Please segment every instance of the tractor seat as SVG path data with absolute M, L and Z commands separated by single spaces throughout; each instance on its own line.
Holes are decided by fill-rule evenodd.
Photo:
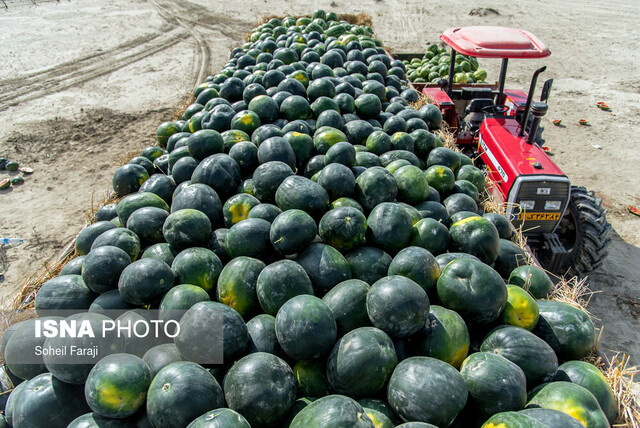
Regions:
M 461 87 L 461 99 L 466 100 L 473 100 L 479 98 L 493 98 L 494 94 L 492 89 L 488 87 Z
M 466 115 L 464 119 L 464 129 L 473 134 L 477 132 L 485 118 L 485 113 L 483 112 L 483 108 L 494 105 L 494 100 L 490 98 L 475 98 L 477 99 L 472 99 L 468 106 L 466 107 L 465 112 Z
M 476 98 L 471 100 L 471 101 L 465 110 L 465 114 L 475 113 L 479 113 L 483 114 L 483 108 L 490 106 L 494 104 L 494 100 L 491 98 Z

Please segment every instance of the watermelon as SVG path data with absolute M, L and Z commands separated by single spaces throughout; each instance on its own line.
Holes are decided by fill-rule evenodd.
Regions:
M 297 262 L 290 260 L 281 260 L 267 266 L 261 271 L 257 279 L 256 288 L 256 292 L 259 303 L 265 313 L 275 316 L 282 305 L 293 297 L 303 294 L 313 295 L 314 291 L 310 280 L 304 269 Z
M 348 197 L 352 196 L 355 189 L 355 177 L 354 173 L 351 169 L 344 165 L 336 163 L 332 163 L 324 167 L 317 175 L 317 181 L 327 192 L 331 200 L 337 199 L 343 197 Z
M 205 412 L 222 407 L 224 403 L 223 391 L 214 377 L 204 368 L 192 362 L 182 361 L 172 363 L 161 369 L 152 381 L 148 391 L 146 410 L 149 421 L 155 428 L 186 426 Z
M 126 224 L 127 228 L 135 233 L 140 240 L 142 248 L 155 244 L 164 242 L 163 229 L 164 222 L 169 215 L 169 212 L 163 209 L 154 207 L 144 207 L 138 209 L 131 214 Z
M 279 310 L 276 316 L 276 335 L 282 348 L 288 356 L 296 360 L 303 361 L 314 359 L 327 354 L 333 346 L 337 337 L 337 329 L 336 322 L 331 311 L 323 301 L 316 297 L 308 295 L 299 295 L 287 301 Z
M 304 211 L 314 218 L 320 218 L 327 209 L 330 203 L 328 194 L 324 188 L 318 184 L 306 178 L 299 176 L 289 176 L 283 180 L 276 192 L 275 198 L 278 206 L 284 211 L 292 209 L 298 209 Z
M 486 189 L 486 181 L 484 173 L 479 169 L 474 166 L 470 165 L 464 165 L 457 171 L 456 178 L 459 180 L 466 180 L 472 183 L 477 189 L 480 193 Z
M 212 363 L 219 363 L 232 361 L 244 354 L 248 344 L 248 335 L 247 328 L 240 314 L 230 307 L 221 303 L 204 301 L 194 304 L 184 315 L 180 321 L 180 331 L 174 341 L 184 359 L 195 362 Z
M 320 243 L 313 243 L 302 252 L 300 254 L 296 260 L 304 269 L 311 280 L 316 296 L 322 296 L 340 282 L 351 279 L 351 272 L 350 265 L 341 253 L 331 246 Z
M 503 412 L 495 414 L 484 423 L 481 428 L 511 427 L 516 428 L 543 428 L 547 426 L 525 414 L 511 411 L 512 412 Z
M 275 161 L 279 161 L 287 164 L 290 168 L 294 169 L 296 166 L 296 159 L 294 151 L 288 142 L 283 137 L 271 137 L 261 143 L 258 149 L 258 160 L 260 164 Z
M 494 264 L 494 268 L 503 278 L 507 279 L 515 268 L 527 264 L 527 257 L 523 249 L 517 244 L 508 240 L 500 239 L 498 256 Z
M 395 179 L 398 187 L 397 200 L 411 204 L 415 204 L 425 200 L 429 193 L 429 184 L 427 178 L 419 167 L 408 165 L 400 168 L 393 173 Z
M 205 184 L 188 184 L 181 190 L 179 194 L 174 197 L 171 206 L 171 213 L 184 209 L 194 209 L 202 212 L 209 218 L 212 228 L 219 227 L 222 223 L 223 218 L 222 209 L 222 204 L 217 194 L 212 188 Z
M 373 284 L 367 295 L 366 304 L 369 318 L 374 326 L 379 328 L 393 337 L 406 337 L 420 330 L 425 324 L 429 311 L 429 300 L 425 291 L 413 281 L 403 276 L 394 275 L 380 279 Z
M 326 396 L 330 394 L 330 386 L 326 376 L 326 368 L 323 360 L 312 360 L 310 361 L 298 361 L 293 367 L 293 371 L 298 392 L 298 395 L 318 398 Z
M 230 408 L 243 415 L 251 425 L 256 427 L 272 425 L 281 419 L 293 404 L 296 397 L 296 385 L 293 372 L 286 362 L 274 355 L 268 353 L 258 352 L 244 357 L 234 364 L 228 372 L 224 380 L 224 394 L 226 402 Z
M 139 190 L 141 186 L 149 177 L 147 170 L 142 166 L 134 164 L 127 164 L 117 169 L 112 180 L 112 185 L 117 196 L 122 197 L 135 192 Z
M 427 178 L 428 184 L 441 194 L 446 194 L 453 190 L 455 182 L 455 174 L 449 167 L 442 165 L 432 165 L 425 170 L 425 175 Z
M 395 179 L 391 173 L 381 167 L 371 167 L 357 177 L 356 182 L 356 186 L 355 195 L 358 201 L 367 211 L 371 211 L 374 207 L 383 202 L 389 202 L 395 199 L 398 189 Z
M 449 426 L 457 415 L 464 407 L 467 401 L 468 390 L 464 379 L 458 371 L 447 363 L 428 357 L 413 357 L 400 362 L 395 369 L 389 381 L 387 392 L 387 399 L 393 410 L 405 420 L 426 422 L 439 426 Z
M 109 221 L 98 221 L 88 226 L 81 231 L 76 238 L 75 246 L 76 252 L 80 255 L 86 255 L 91 249 L 91 247 L 96 238 L 106 231 L 118 227 Z
M 457 312 L 433 304 L 430 308 L 430 312 L 424 327 L 417 333 L 410 338 L 412 347 L 414 348 L 417 355 L 435 358 L 450 364 L 454 367 L 458 368 L 466 357 L 469 351 L 470 339 L 467 326 L 461 316 Z
M 237 223 L 230 228 L 225 238 L 225 247 L 230 257 L 235 258 L 235 257 L 244 256 L 258 258 L 262 258 L 268 254 L 273 250 L 269 239 L 269 235 L 271 224 L 265 220 L 255 218 L 251 218 Z
M 468 322 L 479 323 L 488 323 L 497 319 L 507 303 L 507 290 L 503 280 L 497 273 L 487 265 L 479 261 L 468 258 L 458 258 L 449 263 L 443 270 L 437 282 L 437 293 L 444 306 L 457 312 Z
M 460 372 L 466 383 L 469 391 L 469 399 L 468 408 L 477 417 L 485 418 L 499 412 L 514 411 L 523 409 L 527 400 L 526 378 L 523 371 L 514 363 L 499 355 L 486 352 L 476 352 L 467 357 L 462 364 Z
M 581 359 L 589 355 L 596 344 L 597 336 L 594 326 L 588 314 L 581 309 L 564 302 L 545 300 L 537 300 L 539 311 L 539 320 L 533 332 L 550 345 L 561 360 Z
M 349 207 L 343 207 L 330 210 L 321 219 L 318 226 L 320 235 L 324 242 L 343 252 L 348 251 L 364 243 L 367 229 L 367 222 L 365 217 L 360 211 L 355 208 Z
M 285 163 L 280 161 L 270 161 L 257 167 L 253 174 L 254 195 L 263 203 L 269 203 L 275 201 L 275 195 L 278 188 L 285 178 L 294 174 L 292 168 Z
M 192 174 L 191 181 L 194 184 L 200 183 L 209 185 L 220 197 L 225 198 L 231 195 L 240 183 L 241 179 L 241 174 L 240 167 L 232 158 L 225 154 L 217 153 L 202 160 Z
M 404 276 L 412 280 L 424 289 L 428 293 L 431 288 L 435 286 L 440 275 L 440 269 L 434 256 L 428 251 L 419 247 L 411 246 L 400 251 L 394 258 L 389 266 L 388 275 L 399 275 Z
M 314 143 L 312 137 L 304 133 L 292 131 L 285 134 L 283 137 L 289 144 L 293 150 L 298 168 L 306 164 L 306 162 L 313 156 Z
M 348 141 L 347 136 L 341 131 L 337 129 L 329 127 L 322 127 L 317 129 L 313 136 L 314 145 L 316 149 L 320 154 L 326 154 L 330 147 L 337 143 L 342 142 Z
M 148 258 L 139 260 L 127 266 L 121 273 L 118 284 L 118 288 L 124 300 L 135 305 L 146 305 L 158 302 L 167 291 L 173 287 L 174 283 L 174 274 L 169 266 L 165 263 L 155 259 Z
M 121 315 L 129 309 L 134 309 L 136 306 L 129 303 L 124 300 L 118 289 L 114 289 L 106 292 L 98 296 L 91 304 L 88 310 L 89 312 L 93 312 L 109 316 L 111 318 L 117 317 Z
M 484 352 L 492 352 L 506 358 L 520 367 L 523 371 L 527 379 L 527 385 L 529 389 L 542 382 L 550 380 L 558 367 L 558 360 L 552 348 L 544 341 L 525 329 L 513 326 L 502 326 L 493 330 L 490 334 L 486 336 L 481 345 L 480 350 Z
M 149 369 L 144 361 L 135 355 L 125 354 L 112 354 L 101 359 L 93 368 L 89 374 L 85 386 L 85 396 L 88 404 L 94 412 L 104 417 L 117 418 L 123 418 L 132 415 L 144 405 L 151 379 Z
M 409 245 L 423 248 L 435 256 L 445 252 L 449 245 L 450 239 L 448 229 L 440 222 L 431 218 L 424 218 L 413 225 L 412 237 Z
M 86 286 L 92 291 L 96 293 L 102 293 L 117 288 L 120 275 L 125 268 L 131 263 L 131 259 L 127 253 L 119 248 L 111 246 L 103 246 L 89 252 L 84 261 L 82 267 L 82 278 Z
M 610 387 L 600 370 L 593 365 L 583 361 L 568 361 L 559 366 L 556 374 L 554 380 L 566 381 L 572 382 L 585 388 L 594 395 L 607 418 L 609 423 L 613 424 L 617 414 L 617 407 L 616 400 Z
M 87 286 L 80 275 L 67 275 L 63 276 L 54 277 L 43 284 L 35 297 L 35 309 L 38 316 L 44 316 L 49 313 L 57 315 L 67 315 L 79 312 L 88 309 L 94 296 L 92 292 Z
M 247 350 L 247 354 L 258 352 L 266 352 L 281 357 L 285 355 L 277 340 L 275 329 L 275 317 L 267 314 L 260 314 L 250 320 L 246 323 L 249 336 L 249 344 Z
M 352 276 L 369 284 L 373 284 L 380 279 L 388 275 L 388 269 L 392 261 L 391 256 L 379 248 L 366 246 L 362 246 L 353 250 L 346 254 L 346 258 L 350 268 Z
M 259 307 L 259 303 L 256 293 L 256 287 L 257 279 L 260 273 L 265 267 L 264 263 L 257 259 L 243 256 L 235 258 L 225 265 L 218 278 L 217 285 L 217 300 L 231 307 L 244 317 L 249 316 L 253 313 L 258 311 Z
M 251 428 L 248 421 L 240 414 L 233 410 L 226 408 L 220 408 L 205 413 L 191 422 L 186 428 Z
M 13 404 L 13 410 L 10 422 L 14 427 L 51 427 L 56 426 L 65 427 L 77 417 L 89 411 L 80 386 L 67 384 L 55 378 L 49 373 L 44 373 L 24 383 L 16 400 Z
M 169 265 L 171 265 L 175 257 L 179 253 L 168 244 L 166 243 L 159 243 L 146 248 L 142 254 L 141 258 L 153 258 L 164 262 Z
M 346 427 L 359 428 L 373 428 L 374 426 L 372 422 L 365 412 L 362 406 L 356 401 L 348 397 L 341 395 L 330 395 L 319 399 L 308 405 L 297 414 L 289 426 L 291 428 L 305 428 L 309 427 L 320 428 Z
M 482 217 L 467 217 L 451 225 L 449 231 L 452 245 L 455 250 L 465 252 L 475 256 L 485 263 L 491 265 L 496 261 L 499 255 L 500 247 L 500 239 L 496 228 L 490 221 Z
M 189 248 L 180 252 L 174 259 L 172 263 L 171 268 L 176 278 L 177 283 L 182 284 L 192 284 L 200 287 L 210 294 L 213 293 L 214 288 L 222 269 L 222 264 L 218 257 L 212 251 L 205 248 Z
M 190 135 L 187 142 L 189 154 L 199 161 L 200 161 L 214 154 L 221 153 L 224 151 L 224 143 L 220 133 L 212 129 L 203 129 L 205 130 L 200 130 Z
M 529 293 L 521 288 L 513 285 L 507 285 L 507 293 L 508 291 L 507 303 L 501 315 L 502 321 L 506 324 L 512 325 L 524 328 L 530 331 L 537 325 L 539 314 L 537 303 Z
M 160 318 L 166 321 L 171 319 L 177 321 L 179 321 L 184 312 L 190 308 L 195 304 L 202 301 L 210 301 L 209 295 L 203 288 L 190 284 L 180 284 L 170 289 L 163 297 L 159 305 L 160 310 L 159 314 Z
M 260 218 L 269 222 L 272 223 L 278 215 L 282 213 L 282 210 L 276 206 L 271 204 L 263 204 L 261 203 L 251 209 L 249 213 L 247 218 Z
M 605 428 L 610 426 L 606 416 L 603 412 L 596 398 L 585 388 L 575 383 L 559 381 L 548 383 L 533 391 L 526 406 L 529 407 L 539 407 L 561 411 L 573 417 L 587 427 Z
M 260 201 L 255 197 L 245 193 L 240 193 L 233 196 L 226 201 L 223 207 L 223 214 L 225 227 L 230 228 L 235 224 L 247 218 L 249 213 L 252 208 L 260 204 Z
M 407 246 L 411 238 L 413 230 L 413 223 L 411 218 L 407 212 L 398 204 L 384 202 L 379 204 L 372 210 L 367 219 L 367 241 L 390 253 L 395 253 Z
M 176 362 L 181 361 L 180 353 L 175 344 L 171 343 L 164 344 L 161 344 L 149 349 L 141 359 L 148 365 L 152 380 L 160 370 L 170 364 Z
M 115 246 L 125 251 L 129 256 L 131 260 L 136 260 L 140 252 L 140 241 L 137 235 L 133 231 L 122 228 L 113 228 L 115 229 L 110 229 L 98 236 L 92 243 L 91 250 L 104 246 Z
M 545 271 L 535 266 L 526 265 L 515 268 L 510 274 L 508 280 L 509 284 L 513 284 L 525 289 L 537 299 L 543 299 L 552 291 L 554 287 L 553 283 Z
M 170 214 L 165 221 L 163 228 L 163 234 L 167 242 L 173 247 L 177 249 L 183 249 L 191 247 L 203 247 L 208 243 L 212 230 L 210 219 L 202 212 L 194 209 L 186 208 L 188 209 L 181 209 Z
M 379 329 L 372 327 L 361 327 L 346 333 L 334 346 L 327 360 L 327 377 L 332 387 L 336 392 L 355 397 L 364 397 L 373 395 L 385 385 L 398 362 L 392 340 L 386 333 Z
M 569 415 L 558 410 L 548 409 L 537 407 L 527 408 L 518 412 L 531 418 L 543 423 L 545 427 L 552 428 L 558 426 L 569 428 L 583 428 L 584 426 L 580 421 Z
M 315 238 L 317 231 L 316 223 L 310 215 L 304 211 L 299 209 L 291 209 L 283 212 L 274 219 L 271 226 L 269 234 L 271 243 L 276 250 L 282 254 L 295 254 L 306 248 Z

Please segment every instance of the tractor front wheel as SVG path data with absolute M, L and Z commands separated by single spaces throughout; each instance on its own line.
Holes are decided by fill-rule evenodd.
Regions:
M 583 187 L 572 186 L 570 201 L 564 216 L 555 232 L 567 251 L 561 269 L 561 273 L 567 272 L 571 275 L 583 276 L 599 267 L 608 253 L 608 246 L 610 242 L 609 234 L 611 227 L 606 218 L 606 210 L 601 207 L 601 198 L 596 198 L 593 191 L 588 191 Z

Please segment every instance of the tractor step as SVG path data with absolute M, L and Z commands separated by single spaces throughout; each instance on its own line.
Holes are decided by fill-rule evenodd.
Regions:
M 544 241 L 544 247 L 549 251 L 550 255 L 549 261 L 549 265 L 544 267 L 548 270 L 552 272 L 557 272 L 561 267 L 567 254 L 567 251 L 560 240 L 556 233 L 543 233 Z

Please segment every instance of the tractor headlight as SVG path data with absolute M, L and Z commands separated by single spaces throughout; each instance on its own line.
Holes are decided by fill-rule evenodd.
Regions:
M 535 201 L 533 200 L 523 200 L 525 201 L 520 201 L 520 205 L 521 209 L 526 210 L 533 210 L 535 206 Z
M 548 211 L 559 211 L 561 207 L 562 203 L 562 201 L 546 201 L 545 204 L 544 209 Z

